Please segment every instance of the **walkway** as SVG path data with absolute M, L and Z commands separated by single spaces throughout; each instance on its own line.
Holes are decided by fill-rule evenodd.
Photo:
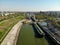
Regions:
M 2 45 L 16 45 L 16 43 L 18 36 L 20 30 L 22 26 L 22 23 L 21 22 L 25 21 L 23 20 L 21 21 L 19 21 L 11 30 L 7 35 L 1 44 Z

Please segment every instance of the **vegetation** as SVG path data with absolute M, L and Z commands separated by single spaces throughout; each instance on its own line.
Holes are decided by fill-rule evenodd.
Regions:
M 48 14 L 41 13 L 39 13 L 35 15 L 37 19 L 41 20 L 41 19 L 45 20 L 44 19 L 50 20 L 52 24 L 56 27 L 60 28 L 60 21 L 57 20 L 56 15 L 55 16 L 51 14 L 51 13 L 47 15 Z
M 19 15 L 18 14 L 14 14 L 14 15 L 6 16 L 6 17 L 2 17 L 2 18 L 0 18 L 1 20 L 2 18 L 6 18 L 6 19 L 4 19 L 3 21 L 0 22 L 0 42 L 2 42 L 3 39 L 4 39 L 4 38 L 11 29 L 18 21 L 24 18 L 24 15 L 23 14 L 19 14 Z M 14 16 L 14 17 L 13 17 Z M 7 17 L 7 18 L 6 17 Z
M 46 15 L 41 13 L 39 13 L 35 15 L 36 19 L 45 19 L 46 17 Z
M 56 21 L 56 25 L 59 29 L 60 27 L 60 21 Z
M 16 17 L 20 15 L 23 15 L 23 13 L 15 13 L 15 14 L 3 15 L 5 16 L 0 15 L 0 22 L 4 20 Z

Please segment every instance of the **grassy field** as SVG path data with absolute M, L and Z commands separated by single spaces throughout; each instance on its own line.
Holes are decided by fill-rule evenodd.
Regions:
M 15 24 L 19 21 L 24 18 L 23 15 L 21 15 L 11 18 L 4 20 L 0 22 L 0 43 L 2 41 L 7 34 Z
M 18 41 L 17 40 L 17 45 L 48 45 L 48 43 L 44 37 L 42 38 L 37 38 L 34 36 L 34 32 L 32 26 L 27 24 L 24 24 L 19 34 Z

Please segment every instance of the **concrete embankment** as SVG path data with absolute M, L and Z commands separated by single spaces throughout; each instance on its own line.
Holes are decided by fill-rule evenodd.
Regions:
M 20 21 L 15 25 L 13 27 L 10 32 L 9 32 L 5 38 L 2 42 L 1 45 L 16 45 L 16 43 L 18 36 L 20 30 L 23 24 L 22 22 L 26 20 L 22 20 Z

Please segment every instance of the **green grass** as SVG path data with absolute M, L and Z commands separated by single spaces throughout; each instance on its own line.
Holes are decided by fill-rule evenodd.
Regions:
M 37 38 L 34 36 L 34 32 L 32 26 L 27 24 L 24 24 L 19 34 L 18 41 L 17 40 L 17 45 L 48 45 L 48 43 L 44 37 L 42 38 Z
M 23 16 L 21 15 L 17 16 L 16 17 L 7 19 L 0 22 L 0 44 L 4 38 L 11 29 L 16 23 L 22 19 L 23 19 Z

